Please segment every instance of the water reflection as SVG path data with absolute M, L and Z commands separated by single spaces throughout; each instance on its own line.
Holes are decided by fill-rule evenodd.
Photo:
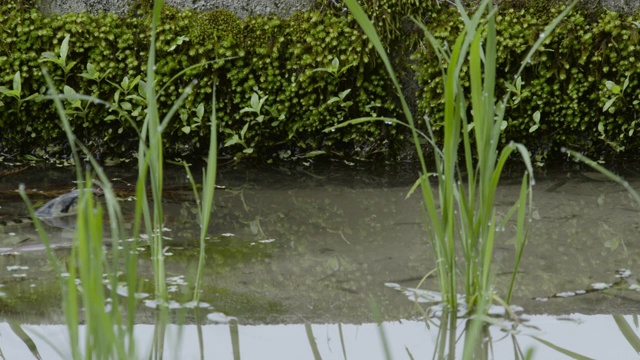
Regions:
M 169 325 L 166 329 L 164 354 L 166 359 L 266 359 L 293 360 L 318 358 L 323 359 L 384 359 L 384 351 L 378 324 L 334 324 L 230 325 L 226 324 L 188 325 L 183 326 Z M 553 345 L 590 358 L 601 359 L 628 359 L 637 358 L 637 352 L 621 331 L 614 317 L 607 315 L 572 315 L 561 318 L 543 315 L 527 316 L 526 326 L 520 326 L 515 331 L 507 332 L 495 326 L 488 328 L 488 340 L 483 351 L 487 354 L 478 353 L 476 358 L 517 359 L 514 348 L 525 353 L 530 349 L 534 349 L 534 359 L 560 359 L 566 356 L 541 341 L 551 341 Z M 459 359 L 462 354 L 464 324 L 462 320 L 456 325 L 457 343 L 440 342 L 439 327 L 433 325 L 429 327 L 422 321 L 405 320 L 401 322 L 386 322 L 382 323 L 392 359 L 407 359 L 409 353 L 415 359 L 439 358 L 446 359 Z M 5 322 L 0 324 L 0 349 L 6 359 L 31 359 L 35 348 L 44 360 L 68 359 L 69 349 L 65 348 L 67 341 L 65 328 L 60 325 L 22 325 L 17 329 L 15 325 Z M 147 358 L 152 346 L 155 329 L 153 325 L 140 324 L 135 327 L 138 358 Z M 636 320 L 631 316 L 625 316 L 621 319 L 631 325 Z M 640 332 L 636 326 L 632 325 L 636 338 Z M 197 343 L 200 335 L 203 341 L 202 347 Z M 20 335 L 20 329 L 28 336 Z

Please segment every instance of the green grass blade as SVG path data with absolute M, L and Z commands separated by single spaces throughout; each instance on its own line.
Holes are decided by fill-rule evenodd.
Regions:
M 625 319 L 623 315 L 612 315 L 617 326 L 620 331 L 628 342 L 639 355 L 640 353 L 640 338 Z
M 313 356 L 314 360 L 322 360 L 322 358 L 320 354 L 314 334 L 310 324 L 308 322 L 306 323 L 305 324 L 305 329 L 307 337 L 308 342 L 312 351 Z
M 528 208 L 527 207 L 527 195 L 530 191 L 530 185 L 528 181 L 528 175 L 524 173 L 521 185 L 520 194 L 516 205 L 518 212 L 516 227 L 515 250 L 515 258 L 513 270 L 510 279 L 508 290 L 507 289 L 506 303 L 510 305 L 517 274 L 527 240 L 528 232 L 528 225 L 526 216 Z
M 196 277 L 194 293 L 194 300 L 199 301 L 201 290 L 201 284 L 204 272 L 205 258 L 205 240 L 208 229 L 213 208 L 213 202 L 216 182 L 217 158 L 217 150 L 218 146 L 217 139 L 217 124 L 216 101 L 216 85 L 214 81 L 212 92 L 212 111 L 210 119 L 210 140 L 206 172 L 203 178 L 204 186 L 202 194 L 201 230 L 200 237 L 200 249 L 197 276 Z
M 624 187 L 630 194 L 637 203 L 640 204 L 640 195 L 627 181 L 608 170 L 596 162 L 585 156 L 577 152 L 571 150 L 565 149 L 561 149 L 577 160 L 582 162 L 591 167 L 595 170 L 601 173 L 613 181 Z
M 592 360 L 594 359 L 579 354 L 559 346 L 536 336 L 532 336 L 532 338 L 545 345 L 557 351 L 562 354 L 567 356 L 573 359 L 580 360 Z
M 521 65 L 514 78 L 518 78 L 521 74 L 525 67 L 530 63 L 533 56 L 537 51 L 545 40 L 550 36 L 557 26 L 578 2 L 578 0 L 574 0 L 548 25 L 545 28 L 536 41 L 532 46 L 522 62 Z
M 33 340 L 24 330 L 19 323 L 11 320 L 7 322 L 9 323 L 10 328 L 13 332 L 22 342 L 29 350 L 35 359 L 42 359 L 36 344 Z M 0 353 L 0 357 L 5 358 Z
M 413 129 L 410 125 L 404 122 L 394 118 L 380 117 L 362 117 L 359 118 L 348 120 L 323 130 L 325 132 L 329 132 L 346 126 L 355 125 L 368 122 L 382 121 L 388 124 L 396 124 L 415 130 L 419 136 L 430 144 L 440 156 L 444 156 L 440 150 L 437 145 L 433 140 L 434 136 L 429 136 L 417 129 Z
M 196 69 L 201 68 L 207 65 L 239 58 L 243 56 L 234 56 L 232 57 L 227 57 L 199 63 L 188 67 L 182 70 L 175 75 L 166 82 L 160 90 L 158 90 L 156 97 L 156 101 L 169 85 L 182 76 L 188 72 L 192 71 Z
M 427 174 L 427 167 L 420 146 L 420 144 L 417 133 L 415 131 L 415 125 L 412 114 L 402 93 L 402 89 L 393 69 L 383 45 L 373 25 L 362 8 L 357 2 L 356 0 L 345 0 L 345 4 L 371 42 L 382 60 L 393 83 L 400 100 L 402 106 L 403 112 L 412 131 L 413 140 L 417 150 L 421 166 L 422 172 Z

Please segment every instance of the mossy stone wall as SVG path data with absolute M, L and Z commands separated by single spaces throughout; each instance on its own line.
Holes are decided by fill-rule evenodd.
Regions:
M 165 132 L 169 157 L 198 158 L 206 148 L 212 84 L 217 79 L 217 103 L 221 134 L 222 155 L 287 159 L 325 154 L 335 158 L 384 158 L 391 161 L 410 159 L 413 147 L 404 129 L 378 122 L 324 131 L 339 122 L 363 116 L 400 116 L 386 73 L 366 37 L 340 3 L 328 0 L 305 12 L 297 12 L 286 18 L 275 16 L 251 16 L 242 18 L 227 10 L 199 11 L 165 7 L 158 35 L 157 85 L 161 110 L 166 113 L 184 89 L 197 80 L 193 91 Z M 149 20 L 143 2 L 130 9 L 127 17 L 111 13 L 46 15 L 24 2 L 0 3 L 1 37 L 5 40 L 0 46 L 0 153 L 41 158 L 66 156 L 68 148 L 50 100 L 46 100 L 42 66 L 53 76 L 60 92 L 66 94 L 67 113 L 79 138 L 103 159 L 129 158 L 136 148 L 137 132 L 144 118 L 144 79 L 148 41 Z M 559 147 L 567 146 L 590 154 L 638 152 L 637 134 L 640 94 L 637 15 L 626 15 L 599 8 L 582 7 L 574 10 L 548 39 L 519 81 L 517 95 L 507 111 L 508 117 L 503 140 L 525 142 L 540 164 L 560 155 Z M 437 37 L 450 42 L 460 29 L 459 14 L 448 5 L 429 1 L 372 0 L 363 2 L 404 79 L 405 93 L 413 96 L 413 106 L 419 119 L 425 114 L 438 129 L 442 90 L 440 64 L 406 13 L 424 21 Z M 516 84 L 512 74 L 545 26 L 562 7 L 512 1 L 502 3 L 498 14 L 500 91 Z M 110 105 L 73 98 L 73 94 L 86 94 L 100 98 Z

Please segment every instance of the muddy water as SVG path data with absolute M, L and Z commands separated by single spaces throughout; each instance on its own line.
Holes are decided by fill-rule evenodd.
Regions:
M 221 168 L 218 183 L 226 188 L 216 191 L 216 206 L 207 246 L 207 268 L 202 299 L 219 311 L 239 319 L 241 324 L 332 323 L 353 323 L 372 322 L 371 302 L 379 305 L 384 321 L 414 318 L 421 313 L 400 293 L 384 285 L 388 281 L 412 288 L 435 265 L 427 238 L 418 194 L 404 199 L 415 178 L 413 169 L 365 169 L 343 166 L 301 168 Z M 538 176 L 534 192 L 534 211 L 528 244 L 518 277 L 514 300 L 530 314 L 604 314 L 637 312 L 640 297 L 633 291 L 611 291 L 543 302 L 532 299 L 558 292 L 581 289 L 597 282 L 615 282 L 615 269 L 626 268 L 635 273 L 640 272 L 640 209 L 622 188 L 591 173 L 556 171 Z M 1 314 L 6 318 L 18 318 L 36 322 L 59 322 L 61 318 L 57 290 L 50 265 L 43 250 L 0 256 Z M 183 170 L 178 167 L 167 172 L 166 233 L 168 277 L 172 277 L 175 300 L 187 298 L 181 294 L 195 274 L 197 258 L 197 228 L 191 194 Z M 70 189 L 75 176 L 68 170 L 32 169 L 0 180 L 0 218 L 7 218 L 27 214 L 19 197 L 11 192 L 22 182 L 30 189 Z M 504 288 L 513 259 L 513 227 L 511 223 L 500 235 L 495 253 L 498 292 Z M 0 247 L 7 248 L 39 243 L 30 224 L 0 228 Z M 498 214 L 504 214 L 518 195 L 518 181 L 504 180 L 498 195 Z M 118 169 L 107 169 L 123 199 L 133 191 L 131 174 Z M 148 250 L 142 247 L 139 266 L 142 278 L 152 278 Z M 69 242 L 74 233 L 68 229 L 48 228 L 54 241 Z M 628 177 L 631 186 L 640 189 L 640 178 Z M 426 288 L 438 289 L 433 280 L 426 280 Z M 68 252 L 61 248 L 56 254 L 63 260 Z M 130 211 L 130 203 L 123 201 L 124 212 Z

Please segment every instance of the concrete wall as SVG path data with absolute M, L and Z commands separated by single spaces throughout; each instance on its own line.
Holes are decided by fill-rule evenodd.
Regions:
M 282 17 L 288 17 L 297 11 L 304 11 L 310 8 L 317 0 L 165 0 L 167 4 L 180 8 L 190 8 L 200 10 L 210 10 L 222 8 L 232 11 L 242 18 L 254 15 L 276 15 Z M 130 2 L 138 0 L 41 0 L 41 9 L 46 12 L 51 13 L 82 12 L 96 13 L 101 12 L 111 12 L 123 15 L 128 10 Z M 603 6 L 612 11 L 627 13 L 637 12 L 640 8 L 640 0 L 580 0 L 582 4 L 591 7 Z M 332 0 L 337 4 L 343 0 Z
M 313 0 L 165 0 L 166 3 L 172 6 L 180 8 L 190 8 L 200 10 L 209 10 L 221 8 L 227 9 L 235 13 L 242 18 L 253 15 L 267 15 L 271 14 L 283 17 L 287 17 L 298 11 L 308 10 L 315 1 Z M 119 14 L 126 13 L 132 0 L 42 0 L 41 4 L 41 8 L 44 12 L 51 13 L 84 12 L 94 13 L 103 12 L 111 12 Z

